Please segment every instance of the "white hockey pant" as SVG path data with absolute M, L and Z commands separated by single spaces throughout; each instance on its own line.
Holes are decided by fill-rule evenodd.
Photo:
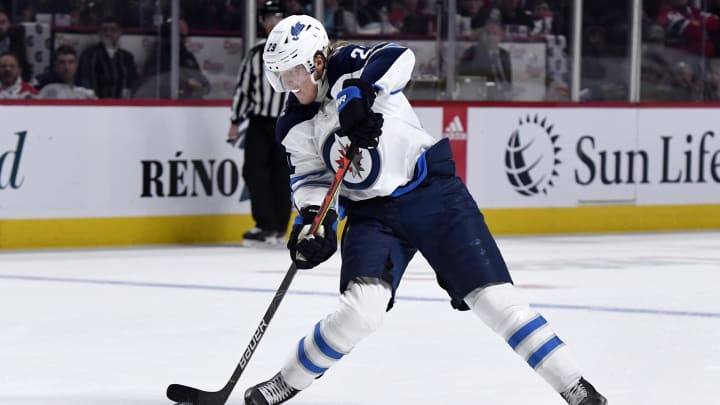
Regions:
M 313 381 L 330 367 L 351 351 L 354 346 L 379 328 L 383 322 L 392 293 L 390 285 L 382 280 L 374 278 L 359 278 L 350 282 L 346 291 L 341 295 L 338 309 L 316 324 L 312 331 L 302 338 L 285 363 L 281 371 L 284 378 L 288 384 L 297 389 L 303 390 L 310 386 Z
M 570 351 L 554 332 L 548 323 L 543 317 L 530 307 L 526 300 L 512 284 L 506 283 L 476 289 L 466 296 L 464 300 L 468 305 L 483 321 L 487 325 L 504 339 L 516 353 L 520 356 L 543 378 L 558 392 L 564 392 L 575 384 L 582 375 Z

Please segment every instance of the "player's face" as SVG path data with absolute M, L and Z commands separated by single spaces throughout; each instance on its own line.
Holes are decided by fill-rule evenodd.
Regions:
M 282 92 L 293 92 L 301 104 L 309 104 L 315 101 L 318 93 L 318 81 L 323 75 L 325 63 L 323 55 L 315 54 L 313 74 L 303 65 L 296 65 L 295 67 L 281 71 L 270 71 L 266 69 L 266 76 L 275 90 Z
M 306 80 L 301 81 L 297 89 L 292 91 L 298 99 L 301 104 L 309 104 L 315 101 L 317 96 L 318 91 L 318 87 L 317 83 L 313 81 L 308 72 Z
M 302 65 L 298 65 L 293 68 L 280 72 L 279 75 L 280 80 L 284 88 L 290 91 L 294 92 L 298 92 L 302 88 L 304 84 L 311 81 L 311 75 L 309 71 Z

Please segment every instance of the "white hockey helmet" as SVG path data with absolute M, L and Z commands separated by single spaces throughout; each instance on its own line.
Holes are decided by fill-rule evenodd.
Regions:
M 314 58 L 318 51 L 327 58 L 330 46 L 329 38 L 322 24 L 316 19 L 307 15 L 292 15 L 279 22 L 268 35 L 263 54 L 266 75 L 273 88 L 277 91 L 282 92 L 297 90 L 297 83 L 291 83 L 292 78 L 298 76 L 296 67 L 302 66 L 313 82 L 315 69 Z M 296 74 L 292 74 L 294 69 Z

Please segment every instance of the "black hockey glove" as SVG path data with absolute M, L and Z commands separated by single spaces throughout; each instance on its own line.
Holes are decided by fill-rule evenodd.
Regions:
M 296 218 L 287 245 L 291 258 L 295 263 L 298 269 L 311 269 L 330 258 L 337 251 L 337 237 L 336 233 L 337 223 L 337 213 L 333 210 L 329 210 L 321 225 L 315 235 L 309 234 L 313 221 L 319 210 L 319 206 L 309 206 L 301 210 L 300 214 Z
M 384 120 L 381 113 L 372 112 L 371 107 L 374 102 L 376 94 L 372 84 L 362 79 L 348 79 L 343 82 L 343 88 L 338 94 L 336 103 L 338 111 L 341 130 L 341 133 L 349 138 L 351 142 L 361 148 L 374 148 L 378 146 L 378 138 L 382 133 L 382 127 Z

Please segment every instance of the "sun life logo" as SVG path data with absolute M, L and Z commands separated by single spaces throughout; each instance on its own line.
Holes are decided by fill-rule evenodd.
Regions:
M 553 133 L 553 125 L 547 123 L 547 117 L 540 119 L 536 113 L 532 118 L 529 113 L 525 118 L 520 118 L 518 127 L 511 135 L 506 146 L 505 157 L 505 165 L 506 173 L 510 183 L 519 194 L 527 196 L 532 196 L 540 193 L 547 194 L 549 188 L 554 186 L 554 178 L 559 176 L 557 168 L 561 162 L 558 157 L 561 148 L 557 144 L 560 135 Z

